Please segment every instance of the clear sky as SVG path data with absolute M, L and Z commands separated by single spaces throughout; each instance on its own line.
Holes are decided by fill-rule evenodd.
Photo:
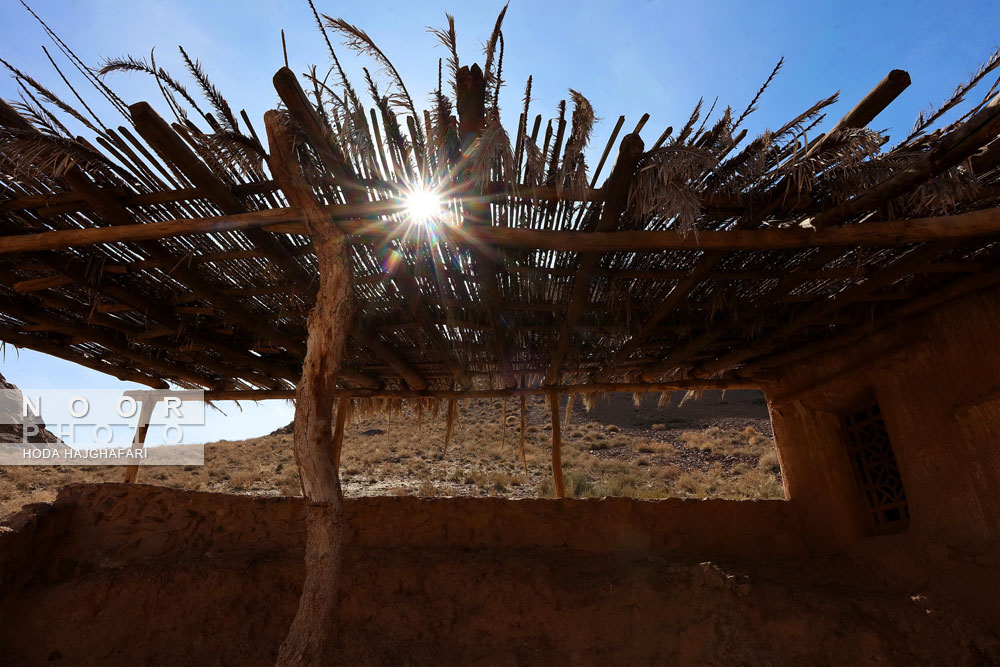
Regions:
M 832 2 L 688 0 L 632 2 L 591 1 L 551 2 L 512 0 L 504 24 L 505 50 L 503 74 L 508 86 L 500 98 L 508 127 L 515 127 L 525 79 L 534 74 L 532 113 L 550 117 L 570 86 L 586 95 L 602 122 L 595 127 L 594 144 L 601 148 L 619 115 L 624 114 L 629 129 L 645 111 L 652 115 L 642 135 L 650 145 L 667 125 L 682 126 L 700 96 L 742 110 L 782 55 L 786 64 L 747 125 L 752 136 L 764 128 L 774 128 L 818 100 L 840 90 L 842 100 L 829 111 L 828 128 L 892 68 L 908 70 L 914 83 L 872 124 L 898 140 L 905 136 L 918 112 L 947 98 L 1000 45 L 1000 3 L 980 0 L 954 2 L 853 0 Z M 277 105 L 270 78 L 283 63 L 280 29 L 286 31 L 290 66 L 300 73 L 312 62 L 326 68 L 328 57 L 305 0 L 33 0 L 33 7 L 88 65 L 126 54 L 144 58 L 156 46 L 157 63 L 182 79 L 185 74 L 176 47 L 179 43 L 201 62 L 234 109 L 245 108 L 260 133 L 264 111 Z M 366 30 L 395 64 L 419 105 L 436 85 L 437 59 L 446 54 L 425 27 L 444 27 L 446 10 L 455 14 L 462 63 L 482 62 L 482 45 L 490 33 L 501 3 L 436 1 L 316 2 L 319 12 L 348 20 Z M 72 99 L 39 47 L 50 44 L 43 30 L 17 0 L 0 0 L 0 55 L 68 99 Z M 127 387 L 124 383 L 48 356 L 7 347 L 0 372 L 20 387 Z M 228 416 L 211 412 L 207 440 L 261 435 L 290 420 L 292 408 L 285 402 L 220 406 Z M 157 88 L 147 76 L 119 74 L 108 80 L 128 103 L 145 98 L 162 107 Z M 81 83 L 79 89 L 110 124 L 124 123 Z M 350 73 L 367 63 L 333 42 Z M 0 98 L 17 98 L 13 80 L 0 76 Z

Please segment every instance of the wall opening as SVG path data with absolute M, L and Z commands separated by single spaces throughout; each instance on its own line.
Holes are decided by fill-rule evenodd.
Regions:
M 876 401 L 864 408 L 852 411 L 843 418 L 843 425 L 855 475 L 865 499 L 870 527 L 874 532 L 885 533 L 903 530 L 909 523 L 909 510 L 903 483 L 898 464 L 880 408 Z

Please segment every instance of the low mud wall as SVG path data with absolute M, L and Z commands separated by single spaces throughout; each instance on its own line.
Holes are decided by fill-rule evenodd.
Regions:
M 474 498 L 426 498 L 403 496 L 347 499 L 347 543 L 358 548 L 460 548 L 475 549 L 562 548 L 597 553 L 638 552 L 659 554 L 686 561 L 722 558 L 738 561 L 769 561 L 801 557 L 804 551 L 791 504 L 785 501 L 665 500 L 645 501 L 622 498 L 574 500 Z M 0 551 L 0 586 L 24 577 L 34 567 L 63 569 L 70 560 L 117 565 L 167 555 L 209 557 L 242 551 L 300 553 L 304 542 L 303 501 L 297 498 L 268 498 L 174 490 L 155 486 L 108 484 L 66 486 L 54 504 L 19 514 L 11 522 L 15 532 L 0 537 L 6 544 Z M 39 559 L 43 548 L 49 557 Z
M 1000 641 L 971 623 L 948 602 L 872 587 L 862 574 L 805 559 L 791 502 L 431 499 L 403 497 L 348 500 L 348 529 L 338 617 L 330 632 L 339 633 L 334 664 L 530 665 L 535 664 L 975 664 L 1000 661 Z M 158 487 L 107 484 L 67 486 L 55 503 L 29 506 L 0 530 L 0 663 L 7 665 L 271 665 L 294 615 L 303 579 L 303 505 L 300 499 L 264 498 L 178 491 Z

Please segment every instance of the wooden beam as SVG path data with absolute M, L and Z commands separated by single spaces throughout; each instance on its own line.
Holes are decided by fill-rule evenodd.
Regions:
M 557 384 L 566 355 L 574 337 L 575 329 L 589 300 L 592 276 L 602 257 L 602 252 L 580 254 L 577 271 L 573 279 L 573 290 L 552 351 L 545 379 L 546 384 Z M 628 134 L 623 138 L 618 157 L 604 188 L 606 198 L 594 232 L 599 233 L 611 232 L 617 227 L 626 205 L 633 173 L 644 149 L 644 143 L 637 134 Z
M 841 118 L 830 131 L 826 133 L 808 149 L 807 156 L 815 154 L 830 136 L 840 130 L 865 127 L 872 121 L 900 95 L 912 83 L 909 74 L 903 70 L 894 69 L 889 72 L 855 107 Z
M 1000 234 L 1000 207 L 958 214 L 882 222 L 867 222 L 843 227 L 819 229 L 787 228 L 745 230 L 705 231 L 682 236 L 673 231 L 641 231 L 587 232 L 499 227 L 481 228 L 442 228 L 435 230 L 449 242 L 464 246 L 483 244 L 497 247 L 578 252 L 621 252 L 654 253 L 676 250 L 758 251 L 850 246 L 893 247 L 925 242 L 972 239 Z M 285 227 L 285 232 L 306 233 L 296 214 L 285 208 L 237 215 L 106 227 L 60 230 L 0 237 L 0 255 L 47 250 L 59 250 L 103 243 L 148 241 L 180 236 L 239 230 L 251 227 Z M 324 208 L 327 218 L 335 221 L 341 230 L 366 241 L 380 241 L 393 236 L 406 237 L 407 224 L 384 220 L 376 224 L 341 217 L 359 210 L 353 205 L 329 205 Z M 365 207 L 370 210 L 378 207 L 373 204 Z
M 761 390 L 770 384 L 767 380 L 734 377 L 722 379 L 695 378 L 665 382 L 643 383 L 606 383 L 521 387 L 509 389 L 463 390 L 390 390 L 338 389 L 334 392 L 337 397 L 404 399 L 430 398 L 447 400 L 468 398 L 475 399 L 502 398 L 506 396 L 529 396 L 548 395 L 554 391 L 560 393 L 639 393 L 698 390 Z M 246 390 L 234 391 L 205 391 L 205 400 L 287 400 L 295 397 L 295 390 Z

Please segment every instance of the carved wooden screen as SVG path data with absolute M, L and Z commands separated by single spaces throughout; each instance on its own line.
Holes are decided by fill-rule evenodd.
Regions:
M 880 408 L 877 403 L 865 409 L 854 413 L 844 418 L 844 426 L 854 468 L 865 497 L 869 511 L 869 518 L 874 530 L 878 532 L 889 532 L 901 530 L 909 524 L 909 512 L 905 492 L 898 465 Z

